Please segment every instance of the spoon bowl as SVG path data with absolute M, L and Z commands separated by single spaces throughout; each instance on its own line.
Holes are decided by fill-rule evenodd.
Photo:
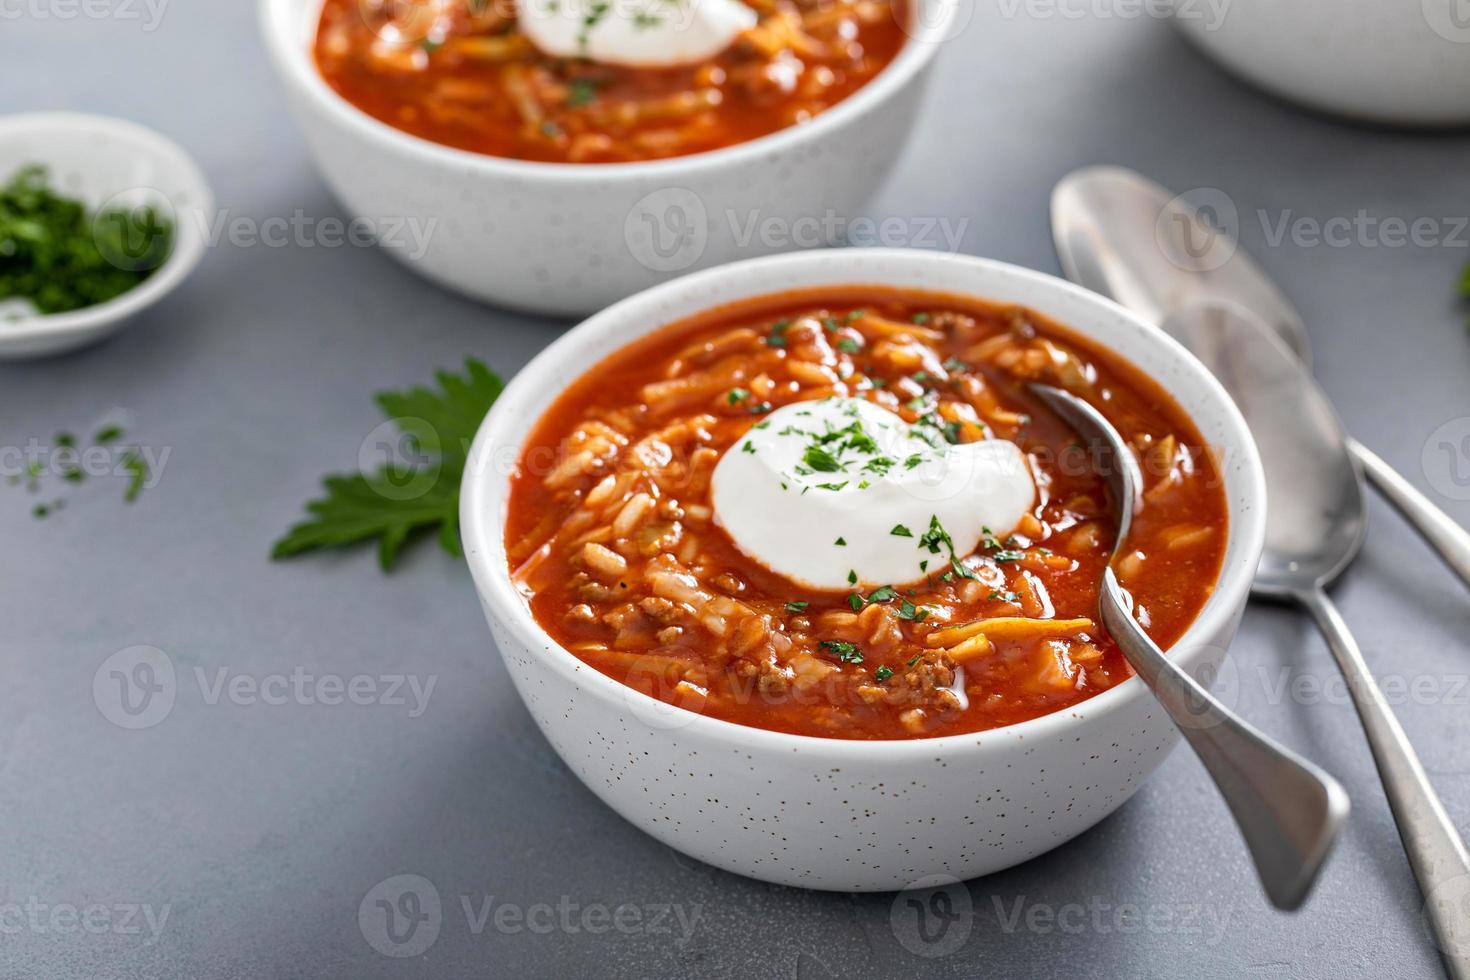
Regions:
M 1303 361 L 1256 318 L 1225 303 L 1189 307 L 1168 317 L 1163 327 L 1205 363 L 1232 395 L 1250 427 L 1263 456 L 1276 463 L 1266 471 L 1268 502 L 1266 545 L 1253 588 L 1259 594 L 1286 597 L 1325 587 L 1337 578 L 1359 552 L 1366 536 L 1367 521 L 1361 469 L 1347 450 L 1347 435 L 1334 409 Z

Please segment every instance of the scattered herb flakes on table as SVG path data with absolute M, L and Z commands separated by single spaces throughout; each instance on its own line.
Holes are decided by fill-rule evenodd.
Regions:
M 423 458 L 416 464 L 388 463 L 372 474 L 337 474 L 324 477 L 325 496 L 305 505 L 312 517 L 293 527 L 273 548 L 272 557 L 278 560 L 320 548 L 339 547 L 377 539 L 379 564 L 385 572 L 393 567 L 405 542 L 416 533 L 436 529 L 440 547 L 453 556 L 461 556 L 458 521 L 460 483 L 471 442 L 483 418 L 504 388 L 501 379 L 481 362 L 467 358 L 465 374 L 436 373 L 439 390 L 417 387 L 404 392 L 382 392 L 375 398 L 382 409 L 402 431 L 412 449 Z
M 0 300 L 25 298 L 42 314 L 61 313 L 100 304 L 131 290 L 151 276 L 166 259 L 172 247 L 174 234 L 172 223 L 150 206 L 136 209 L 109 208 L 91 215 L 81 202 L 64 196 L 49 188 L 46 168 L 34 165 L 20 168 L 0 190 Z
M 13 486 L 23 484 L 29 493 L 39 493 L 43 487 L 43 477 L 56 477 L 68 484 L 81 484 L 89 478 L 88 468 L 83 465 L 82 454 L 117 443 L 126 433 L 122 426 L 114 423 L 105 423 L 93 434 L 90 447 L 84 451 L 77 436 L 67 431 L 59 431 L 53 436 L 49 464 L 37 458 L 31 458 L 20 472 L 9 474 L 6 482 Z M 128 503 L 136 501 L 153 475 L 148 453 L 138 444 L 118 447 L 106 472 L 128 477 L 122 498 Z M 49 503 L 37 504 L 32 508 L 32 516 L 43 519 L 63 509 L 66 504 L 65 498 L 57 498 Z M 89 474 L 95 478 L 103 474 L 95 471 Z

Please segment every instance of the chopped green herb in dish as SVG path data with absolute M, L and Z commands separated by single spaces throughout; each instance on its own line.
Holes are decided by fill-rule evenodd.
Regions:
M 0 190 L 0 300 L 25 299 L 41 314 L 61 313 L 96 305 L 121 296 L 150 277 L 168 259 L 174 239 L 173 223 L 150 206 L 136 209 L 110 208 L 92 214 L 81 201 L 62 195 L 49 186 L 46 168 L 30 165 L 17 171 Z

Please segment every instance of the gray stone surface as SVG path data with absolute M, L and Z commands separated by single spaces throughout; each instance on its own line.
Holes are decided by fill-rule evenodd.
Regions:
M 327 469 L 348 469 L 377 418 L 371 391 L 416 382 L 471 353 L 512 374 L 564 327 L 472 305 L 435 290 L 372 249 L 216 246 L 184 289 L 109 344 L 58 360 L 0 367 L 0 446 L 17 447 L 125 409 L 135 437 L 170 454 L 156 487 L 125 507 L 118 478 L 87 481 L 60 515 L 35 521 L 24 489 L 0 487 L 0 974 L 8 977 L 561 976 L 1431 977 L 1438 969 L 1421 921 L 1421 905 L 1351 708 L 1342 699 L 1325 649 L 1305 620 L 1287 609 L 1251 608 L 1235 653 L 1244 713 L 1341 776 L 1353 795 L 1354 817 L 1312 903 L 1295 917 L 1266 909 L 1225 812 L 1194 758 L 1180 750 L 1125 809 L 1068 847 L 971 885 L 967 940 L 948 956 L 915 956 L 898 943 L 892 923 L 914 913 L 888 895 L 840 896 L 763 886 L 685 860 L 614 816 L 569 774 L 532 726 L 495 654 L 465 569 L 432 549 L 419 549 L 389 578 L 362 552 L 271 565 L 265 554 Z M 1237 85 L 1153 20 L 1011 16 L 987 5 L 943 56 L 917 135 L 871 216 L 966 216 L 963 250 L 1056 272 L 1045 216 L 1050 186 L 1073 166 L 1100 161 L 1132 165 L 1177 188 L 1218 187 L 1238 205 L 1243 239 L 1304 309 L 1319 351 L 1321 376 L 1353 430 L 1470 524 L 1470 510 L 1434 430 L 1469 413 L 1470 345 L 1452 290 L 1467 253 L 1462 229 L 1446 244 L 1393 246 L 1370 235 L 1344 247 L 1269 238 L 1279 218 L 1447 218 L 1470 214 L 1466 137 L 1367 131 L 1295 111 Z M 39 0 L 36 10 L 0 26 L 0 110 L 73 109 L 115 114 L 162 129 L 197 155 L 230 217 L 341 216 L 303 151 L 261 50 L 250 3 L 175 3 L 149 31 L 147 16 L 60 19 L 68 4 Z M 1470 826 L 1467 596 L 1396 517 L 1375 501 L 1369 546 L 1337 594 L 1378 672 L 1419 681 L 1400 714 L 1453 815 Z M 195 682 L 195 667 L 207 676 L 409 674 L 438 680 L 423 714 L 392 706 L 211 703 Z M 94 704 L 92 678 L 109 655 L 140 643 L 166 650 L 179 676 L 177 703 L 161 724 L 135 732 L 113 725 Z M 443 901 L 438 939 L 419 957 L 395 959 L 377 953 L 358 926 L 359 905 L 378 882 L 403 873 L 429 879 Z M 686 940 L 676 917 L 592 934 L 581 916 L 625 904 L 698 916 Z M 529 910 L 535 930 L 491 917 L 476 929 L 485 902 Z M 68 917 L 67 907 L 100 906 L 88 929 Z M 156 934 L 135 905 L 167 916 Z

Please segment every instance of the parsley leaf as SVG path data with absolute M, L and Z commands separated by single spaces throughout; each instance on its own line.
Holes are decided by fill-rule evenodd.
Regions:
M 864 658 L 863 654 L 854 643 L 839 641 L 824 640 L 819 642 L 819 649 L 835 654 L 840 662 L 858 664 L 862 663 Z
M 481 362 L 467 358 L 464 375 L 437 372 L 438 391 L 418 386 L 403 392 L 381 392 L 376 399 L 422 458 L 411 463 L 390 462 L 371 474 L 335 474 L 323 478 L 326 495 L 305 505 L 311 517 L 291 528 L 273 547 L 272 559 L 283 559 L 316 549 L 344 546 L 376 538 L 380 568 L 390 571 L 408 538 L 418 532 L 436 529 L 440 546 L 451 555 L 461 555 L 458 521 L 459 489 L 471 441 L 482 420 L 503 389 L 502 380 Z
M 837 459 L 829 452 L 820 445 L 813 444 L 806 448 L 802 457 L 802 462 L 812 470 L 822 472 L 838 472 L 841 468 Z

